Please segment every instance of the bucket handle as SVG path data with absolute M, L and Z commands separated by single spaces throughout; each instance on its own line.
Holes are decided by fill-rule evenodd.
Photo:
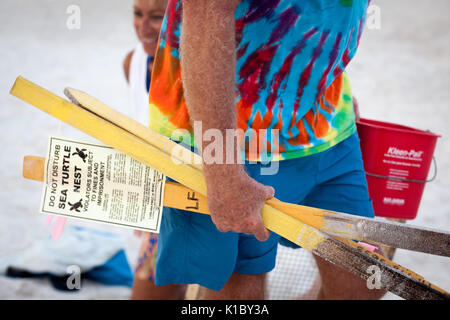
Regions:
M 433 157 L 433 159 L 434 173 L 432 178 L 427 180 L 420 180 L 404 178 L 389 176 L 380 175 L 376 174 L 370 173 L 366 171 L 366 174 L 370 176 L 392 180 L 403 181 L 410 182 L 423 183 L 427 183 L 432 181 L 436 178 L 437 174 L 437 167 L 435 157 Z

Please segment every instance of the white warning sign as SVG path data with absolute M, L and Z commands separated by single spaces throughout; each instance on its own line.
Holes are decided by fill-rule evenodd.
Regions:
M 163 203 L 165 175 L 108 146 L 71 140 L 63 138 L 50 137 L 45 169 L 45 182 L 41 204 L 41 212 L 44 213 L 84 219 L 124 226 L 151 232 L 159 232 Z

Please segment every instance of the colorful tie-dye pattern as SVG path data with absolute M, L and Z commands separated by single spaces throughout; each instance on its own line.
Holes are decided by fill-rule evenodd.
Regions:
M 271 159 L 276 160 L 295 158 L 322 151 L 343 140 L 355 132 L 351 90 L 344 69 L 355 54 L 361 35 L 369 0 L 243 0 L 235 10 L 236 46 L 236 104 L 238 127 L 244 130 L 250 140 L 248 145 L 259 146 L 255 151 L 244 150 L 247 160 Z M 179 45 L 182 10 L 181 0 L 170 0 L 163 23 L 158 50 L 155 61 L 150 92 L 150 127 L 164 135 L 171 137 L 176 129 L 185 129 L 192 133 L 188 112 L 183 95 L 180 66 Z M 279 141 L 272 140 L 269 129 L 279 129 Z M 262 144 L 256 132 L 262 129 L 268 129 Z

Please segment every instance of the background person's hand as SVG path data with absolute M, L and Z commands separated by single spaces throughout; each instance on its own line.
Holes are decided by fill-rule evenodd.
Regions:
M 271 186 L 267 186 L 260 183 L 249 177 L 242 167 L 224 165 L 221 169 L 218 165 L 215 169 L 209 169 L 205 175 L 208 189 L 207 194 L 208 204 L 211 214 L 212 220 L 219 231 L 224 232 L 231 231 L 240 233 L 253 234 L 260 241 L 264 241 L 268 239 L 270 232 L 264 225 L 261 214 L 262 207 L 266 201 L 274 196 L 274 190 Z M 230 170 L 225 169 L 227 166 Z

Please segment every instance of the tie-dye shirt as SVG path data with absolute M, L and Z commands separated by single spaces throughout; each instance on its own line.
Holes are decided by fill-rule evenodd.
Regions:
M 369 0 L 243 0 L 235 10 L 236 46 L 236 107 L 238 128 L 245 130 L 246 143 L 241 145 L 248 160 L 268 159 L 278 160 L 295 158 L 323 151 L 348 137 L 356 131 L 350 86 L 344 69 L 355 54 L 363 28 Z M 164 135 L 175 138 L 177 129 L 193 132 L 183 94 L 180 66 L 180 31 L 182 20 L 182 0 L 169 0 L 161 31 L 159 44 L 154 64 L 150 92 L 150 127 Z M 279 129 L 278 139 L 274 139 L 269 129 Z M 248 146 L 257 145 L 257 149 Z M 257 132 L 268 133 L 262 135 Z

